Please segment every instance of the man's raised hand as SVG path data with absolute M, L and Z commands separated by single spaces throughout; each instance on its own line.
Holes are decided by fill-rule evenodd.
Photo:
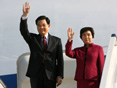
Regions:
M 28 14 L 30 10 L 30 6 L 28 2 L 25 2 L 25 6 L 23 3 L 23 17 L 27 17 Z

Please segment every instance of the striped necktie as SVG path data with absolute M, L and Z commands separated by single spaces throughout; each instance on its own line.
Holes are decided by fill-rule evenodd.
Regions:
M 43 41 L 44 47 L 44 51 L 46 51 L 47 47 L 46 41 L 46 37 L 44 35 L 43 37 Z
M 44 53 L 46 51 L 47 47 L 46 41 L 46 37 L 44 36 L 43 35 L 43 39 L 44 49 Z M 42 62 L 44 65 L 44 59 L 43 57 Z

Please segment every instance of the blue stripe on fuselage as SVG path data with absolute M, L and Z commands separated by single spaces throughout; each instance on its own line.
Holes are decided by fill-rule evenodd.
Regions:
M 17 74 L 10 74 L 6 75 L 0 75 L 0 77 L 4 83 L 7 87 L 8 88 L 17 88 Z

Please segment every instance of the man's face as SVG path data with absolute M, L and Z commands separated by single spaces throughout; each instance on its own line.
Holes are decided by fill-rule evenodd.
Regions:
M 44 18 L 43 20 L 39 20 L 37 23 L 37 29 L 39 33 L 39 34 L 44 35 L 46 35 L 47 34 L 50 27 L 50 24 L 47 24 L 46 20 Z
M 84 43 L 85 44 L 91 44 L 93 39 L 92 35 L 90 31 L 87 31 L 83 33 L 82 36 L 82 40 Z

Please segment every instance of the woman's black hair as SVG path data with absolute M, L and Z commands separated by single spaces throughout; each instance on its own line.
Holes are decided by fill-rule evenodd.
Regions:
M 81 29 L 80 32 L 80 37 L 82 40 L 82 34 L 87 31 L 90 31 L 92 35 L 93 39 L 94 37 L 94 33 L 95 35 L 94 30 L 92 27 L 85 27 Z

